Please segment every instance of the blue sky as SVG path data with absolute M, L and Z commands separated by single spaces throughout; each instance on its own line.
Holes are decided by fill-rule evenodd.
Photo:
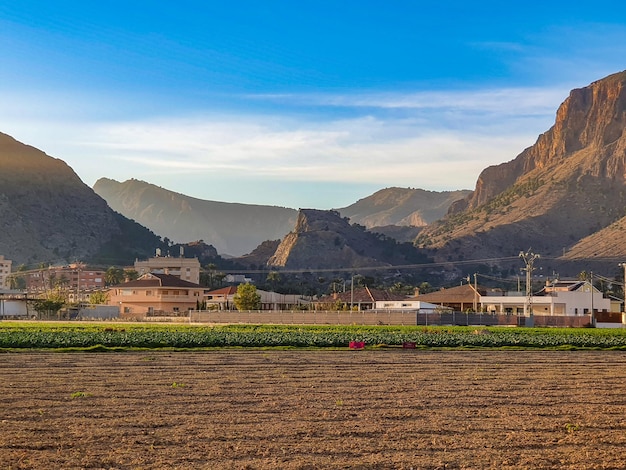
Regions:
M 319 1 L 117 1 L 97 2 L 24 0 L 0 5 L 0 130 L 67 162 L 88 186 L 102 176 L 122 181 L 133 177 L 201 199 L 324 209 L 343 207 L 382 188 L 396 186 L 436 190 L 473 189 L 481 169 L 512 159 L 552 125 L 556 110 L 572 88 L 582 87 L 609 74 L 626 69 L 626 7 L 620 2 L 599 1 L 579 6 L 570 2 L 525 2 Z

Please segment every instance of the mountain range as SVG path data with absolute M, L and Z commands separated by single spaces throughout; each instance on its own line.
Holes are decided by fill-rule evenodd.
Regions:
M 295 228 L 298 216 L 298 210 L 285 207 L 220 202 L 199 199 L 171 191 L 146 182 L 133 179 L 121 182 L 101 177 L 95 184 L 93 188 L 114 210 L 173 241 L 183 243 L 201 239 L 215 247 L 221 255 L 238 256 L 251 253 L 262 241 L 281 239 Z M 335 210 L 342 216 L 349 218 L 351 223 L 356 223 L 374 231 L 387 234 L 403 242 L 414 239 L 420 228 L 444 216 L 452 203 L 468 195 L 470 191 L 439 192 L 397 187 L 383 189 L 344 208 Z
M 474 191 L 462 200 L 453 203 L 447 216 L 424 228 L 416 239 L 417 246 L 428 249 L 437 260 L 453 260 L 507 257 L 529 248 L 557 261 L 589 260 L 613 262 L 626 259 L 626 248 L 619 229 L 625 226 L 626 204 L 626 72 L 620 72 L 593 83 L 586 87 L 573 90 L 557 111 L 554 125 L 538 137 L 537 141 L 511 161 L 486 168 L 479 177 Z
M 215 246 L 220 254 L 233 255 L 272 267 L 320 268 L 337 266 L 392 265 L 425 258 L 449 264 L 452 272 L 456 263 L 485 260 L 497 266 L 531 248 L 555 266 L 569 266 L 576 270 L 587 263 L 608 263 L 608 267 L 626 259 L 626 246 L 622 243 L 626 222 L 626 72 L 620 72 L 572 91 L 558 109 L 554 125 L 511 161 L 483 169 L 473 191 L 432 192 L 408 188 L 387 188 L 341 209 L 326 211 L 203 201 L 136 180 L 120 182 L 101 178 L 92 189 L 87 187 L 65 163 L 0 133 L 0 252 L 17 263 L 31 263 L 54 259 L 109 259 L 145 255 L 161 245 L 199 240 Z M 413 241 L 413 253 L 406 252 L 407 244 L 390 243 L 391 238 Z

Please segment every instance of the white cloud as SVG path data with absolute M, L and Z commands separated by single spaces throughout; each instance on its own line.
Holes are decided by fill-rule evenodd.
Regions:
M 440 112 L 447 110 L 456 110 L 474 113 L 497 113 L 501 115 L 543 115 L 547 113 L 555 114 L 556 108 L 567 96 L 569 88 L 555 87 L 551 88 L 506 88 L 487 90 L 457 90 L 406 92 L 387 92 L 335 94 L 284 94 L 248 95 L 248 99 L 272 101 L 283 104 L 345 108 L 371 108 L 420 111 L 433 110 Z
M 10 119 L 0 119 L 0 129 L 59 158 L 64 160 L 90 185 L 103 176 L 119 179 L 136 178 L 159 184 L 176 176 L 179 180 L 222 178 L 228 180 L 298 182 L 420 187 L 435 190 L 472 188 L 481 170 L 490 165 L 510 160 L 528 146 L 553 122 L 557 104 L 564 98 L 554 90 L 508 89 L 470 92 L 385 93 L 338 96 L 325 95 L 290 97 L 291 101 L 313 104 L 320 110 L 313 119 L 302 113 L 281 114 L 280 108 L 269 109 L 263 113 L 215 114 L 140 118 L 122 121 L 81 115 L 45 121 L 45 107 L 34 108 L 41 114 L 29 115 L 23 108 Z M 350 110 L 341 118 L 327 106 L 341 106 Z M 191 195 L 201 194 L 200 189 L 189 186 L 184 192 Z

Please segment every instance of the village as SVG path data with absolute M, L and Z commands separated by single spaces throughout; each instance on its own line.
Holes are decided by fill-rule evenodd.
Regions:
M 251 279 L 241 274 L 227 274 L 224 280 L 228 285 L 215 289 L 200 285 L 201 265 L 196 257 L 162 256 L 158 251 L 154 257 L 135 261 L 133 279 L 124 279 L 113 285 L 106 285 L 106 272 L 78 264 L 29 271 L 21 274 L 21 286 L 15 286 L 15 274 L 11 272 L 12 262 L 0 255 L 0 319 L 68 319 L 136 321 L 185 321 L 196 323 L 350 324 L 379 325 L 483 325 L 626 328 L 626 316 L 623 312 L 624 300 L 605 295 L 588 280 L 547 280 L 541 288 L 532 292 L 509 291 L 481 286 L 475 281 L 425 293 L 416 289 L 411 296 L 366 286 L 344 285 L 343 291 L 317 296 L 287 294 L 255 288 L 256 301 L 253 308 L 237 308 L 236 299 L 239 286 L 251 283 Z M 34 308 L 35 300 L 45 298 L 52 286 L 62 286 L 68 303 L 51 314 Z

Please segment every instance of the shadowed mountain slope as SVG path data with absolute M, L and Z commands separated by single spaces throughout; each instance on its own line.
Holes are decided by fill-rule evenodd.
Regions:
M 156 233 L 177 242 L 186 242 L 196 240 L 202 240 L 214 246 L 220 254 L 241 255 L 250 252 L 265 240 L 279 239 L 289 232 L 296 222 L 297 210 L 281 207 L 219 202 L 202 200 L 176 193 L 148 183 L 132 179 L 122 183 L 102 177 L 94 184 L 94 191 L 104 198 L 113 209 L 151 229 Z
M 60 263 L 78 260 L 99 262 L 111 264 L 130 262 L 137 256 L 146 256 L 155 248 L 161 246 L 161 240 L 148 230 L 116 213 L 108 207 L 105 201 L 84 184 L 70 167 L 63 161 L 49 156 L 37 149 L 19 142 L 8 135 L 0 133 L 0 252 L 16 264 Z

